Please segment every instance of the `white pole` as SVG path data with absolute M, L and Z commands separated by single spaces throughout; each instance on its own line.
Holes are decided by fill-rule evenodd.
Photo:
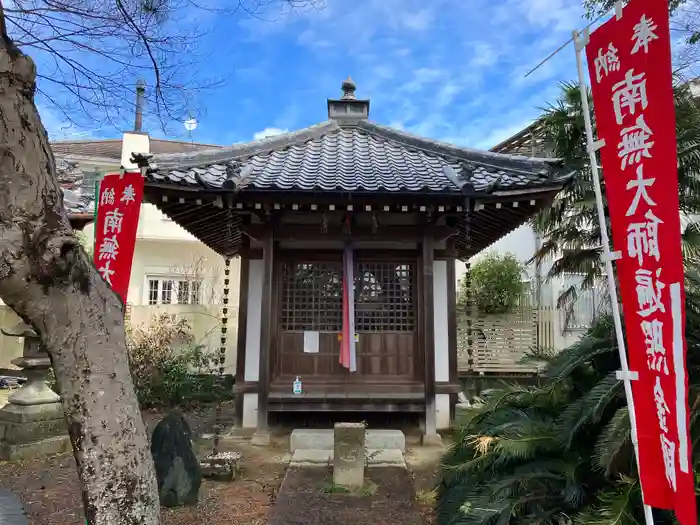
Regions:
M 623 380 L 631 427 L 631 437 L 634 448 L 638 472 L 639 472 L 639 456 L 636 417 L 631 382 L 638 378 L 638 373 L 629 371 L 625 342 L 620 314 L 615 278 L 612 261 L 620 258 L 621 253 L 611 253 L 599 176 L 599 170 L 596 153 L 598 149 L 604 146 L 604 141 L 594 141 L 587 92 L 587 86 L 581 53 L 588 42 L 589 30 L 585 29 L 582 39 L 578 31 L 573 31 L 582 107 L 586 132 L 587 146 L 600 226 L 603 254 L 606 270 L 609 295 L 611 300 L 612 311 L 619 353 L 621 368 L 617 375 L 619 379 Z M 645 521 L 647 525 L 654 525 L 652 510 L 650 506 L 644 505 Z

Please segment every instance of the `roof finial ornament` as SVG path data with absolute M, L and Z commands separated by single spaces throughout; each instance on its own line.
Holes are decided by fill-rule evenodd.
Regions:
M 356 85 L 352 79 L 350 74 L 347 79 L 343 81 L 341 88 L 343 92 L 342 100 L 354 100 L 356 99 L 355 95 Z

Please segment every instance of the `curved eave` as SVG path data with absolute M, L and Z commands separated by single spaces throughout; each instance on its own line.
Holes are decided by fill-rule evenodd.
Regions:
M 70 211 L 67 215 L 70 224 L 73 230 L 83 230 L 86 226 L 94 221 L 94 213 L 71 213 Z

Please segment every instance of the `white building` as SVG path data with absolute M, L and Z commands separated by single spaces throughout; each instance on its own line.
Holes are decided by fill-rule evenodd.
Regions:
M 158 312 L 172 313 L 188 318 L 196 343 L 205 345 L 215 352 L 219 347 L 221 316 L 221 291 L 223 287 L 223 259 L 163 214 L 153 204 L 143 204 L 141 209 L 127 301 L 132 326 L 146 323 Z M 146 133 L 124 133 L 123 139 L 64 141 L 51 143 L 56 160 L 59 182 L 63 188 L 66 207 L 72 217 L 83 217 L 85 239 L 89 248 L 93 242 L 94 187 L 96 181 L 106 174 L 118 172 L 121 167 L 134 168 L 130 162 L 131 152 L 156 153 L 173 153 L 215 148 L 220 146 L 180 141 L 153 139 Z M 229 325 L 235 335 L 238 296 L 239 263 L 237 258 L 232 260 Z M 0 337 L 0 368 L 12 368 L 9 361 L 21 354 L 21 342 Z M 228 336 L 225 373 L 235 373 L 235 336 Z M 9 308 L 0 305 L 0 325 L 9 327 L 19 321 Z

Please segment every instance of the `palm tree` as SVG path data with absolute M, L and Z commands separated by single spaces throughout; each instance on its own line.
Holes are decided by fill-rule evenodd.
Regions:
M 622 385 L 615 375 L 619 362 L 613 324 L 609 317 L 598 320 L 582 339 L 558 355 L 539 354 L 533 357 L 549 361 L 542 387 L 510 385 L 484 393 L 470 411 L 455 435 L 454 443 L 443 459 L 441 483 L 438 488 L 437 510 L 439 525 L 513 525 L 537 523 L 541 525 L 598 524 L 640 525 L 644 523 L 640 491 L 630 433 L 630 424 Z M 697 453 L 700 424 L 700 274 L 691 269 L 686 283 L 688 360 L 691 388 L 691 431 L 696 469 L 700 463 Z M 664 525 L 673 523 L 670 513 L 654 510 L 656 523 Z
M 570 307 L 582 289 L 592 288 L 605 271 L 601 261 L 602 245 L 591 172 L 586 149 L 585 128 L 579 86 L 575 83 L 564 83 L 561 87 L 561 95 L 556 103 L 549 106 L 538 121 L 544 145 L 552 155 L 560 158 L 576 172 L 571 182 L 557 197 L 552 206 L 543 210 L 532 221 L 533 228 L 545 240 L 531 262 L 554 261 L 545 278 L 550 279 L 568 274 L 578 274 L 583 276 L 582 282 L 564 290 L 558 300 L 558 307 Z M 684 222 L 683 247 L 687 261 L 697 261 L 700 254 L 700 225 L 692 218 L 700 212 L 700 110 L 687 85 L 680 85 L 674 89 L 677 124 L 678 170 L 680 193 L 680 209 Z M 604 191 L 604 181 L 600 181 Z

